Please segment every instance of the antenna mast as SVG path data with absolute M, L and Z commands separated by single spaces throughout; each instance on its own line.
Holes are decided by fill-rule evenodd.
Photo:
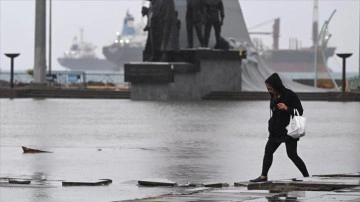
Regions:
M 314 0 L 313 16 L 312 35 L 313 40 L 314 56 L 314 87 L 317 88 L 317 80 L 318 74 L 317 76 L 318 58 L 318 21 L 318 15 L 319 17 L 318 10 L 318 0 Z
M 319 13 L 318 4 L 318 0 L 314 0 L 313 16 L 312 31 L 312 36 L 313 44 L 314 48 L 315 46 L 318 42 L 318 33 L 319 35 L 318 29 Z

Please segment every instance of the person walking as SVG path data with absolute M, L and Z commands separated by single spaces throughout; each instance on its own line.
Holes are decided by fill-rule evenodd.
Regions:
M 282 81 L 277 73 L 273 73 L 270 77 L 266 79 L 265 84 L 268 91 L 271 96 L 270 103 L 270 112 L 271 116 L 268 122 L 268 126 L 269 136 L 267 143 L 265 147 L 265 153 L 263 158 L 263 162 L 261 175 L 257 178 L 250 180 L 250 182 L 262 182 L 268 180 L 268 172 L 272 164 L 273 160 L 273 154 L 282 143 L 285 143 L 288 157 L 289 157 L 300 171 L 304 177 L 308 177 L 309 175 L 308 171 L 305 164 L 302 159 L 298 156 L 297 151 L 297 144 L 299 139 L 295 139 L 287 135 L 287 131 L 286 127 L 289 123 L 290 119 L 290 116 L 294 116 L 294 109 L 298 109 L 297 110 L 301 116 L 303 113 L 303 108 L 300 100 L 296 94 L 291 90 L 287 88 L 283 85 Z

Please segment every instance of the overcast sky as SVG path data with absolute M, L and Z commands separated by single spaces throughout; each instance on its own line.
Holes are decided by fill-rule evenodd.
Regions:
M 64 51 L 68 50 L 75 35 L 79 36 L 80 28 L 84 28 L 84 40 L 92 43 L 97 46 L 97 56 L 103 58 L 101 50 L 103 46 L 111 44 L 115 37 L 116 31 L 121 31 L 123 18 L 127 9 L 136 16 L 138 22 L 141 18 L 142 0 L 53 0 L 52 7 L 53 18 L 52 41 L 52 65 L 54 70 L 66 70 L 57 62 L 57 58 L 62 56 Z M 289 48 L 289 38 L 296 38 L 301 41 L 302 47 L 311 46 L 311 32 L 313 13 L 313 0 L 239 0 L 247 24 L 249 28 L 264 22 L 280 17 L 280 48 Z M 7 70 L 10 66 L 10 60 L 3 53 L 16 52 L 22 53 L 15 61 L 16 71 L 31 69 L 34 63 L 34 34 L 35 0 L 0 0 L 0 67 L 2 71 Z M 359 68 L 359 26 L 360 0 L 319 0 L 319 29 L 335 9 L 337 10 L 330 23 L 329 29 L 332 35 L 329 45 L 337 47 L 336 53 L 350 52 L 355 54 L 347 60 L 347 71 L 358 72 Z M 340 59 L 335 56 L 329 60 L 329 66 L 335 71 L 341 71 L 342 64 Z M 253 31 L 271 31 L 273 23 L 269 23 Z M 272 36 L 262 36 L 264 42 L 270 46 L 272 45 Z

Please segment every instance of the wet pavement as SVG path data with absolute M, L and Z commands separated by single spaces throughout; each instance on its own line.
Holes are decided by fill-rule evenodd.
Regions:
M 296 191 L 276 193 L 269 193 L 269 191 L 249 191 L 243 188 L 230 187 L 228 188 L 216 189 L 212 189 L 206 190 L 196 193 L 191 194 L 173 195 L 137 200 L 133 200 L 136 201 L 163 202 L 169 201 L 186 202 L 195 202 L 226 201 L 267 202 L 309 202 L 349 201 L 355 202 L 360 200 L 360 192 L 350 193 L 324 192 L 316 191 Z

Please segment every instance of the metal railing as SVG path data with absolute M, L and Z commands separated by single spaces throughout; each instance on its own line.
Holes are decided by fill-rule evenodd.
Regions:
M 359 76 L 355 76 L 348 79 L 348 89 L 351 91 L 360 91 L 360 76 L 358 75 Z
M 68 87 L 69 86 L 93 86 L 91 85 L 98 86 L 122 86 L 128 84 L 124 80 L 124 73 L 90 73 L 84 72 L 62 71 L 52 71 L 51 76 L 47 75 L 46 79 L 48 83 L 52 85 Z M 31 84 L 33 81 L 33 76 L 25 72 L 14 72 L 14 83 L 15 87 L 18 86 L 25 86 Z M 8 84 L 10 85 L 10 72 L 0 72 L 0 85 L 4 86 Z

